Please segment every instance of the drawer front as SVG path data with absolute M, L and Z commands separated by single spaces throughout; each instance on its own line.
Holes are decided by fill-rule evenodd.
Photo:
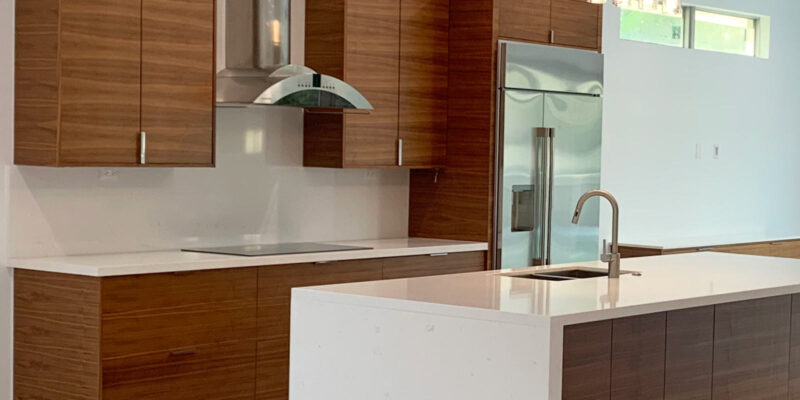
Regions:
M 102 322 L 103 326 L 102 353 L 104 358 L 122 357 L 202 345 L 254 338 L 256 333 L 257 269 L 253 268 L 206 271 L 183 274 L 162 274 L 107 278 L 102 281 Z
M 258 274 L 258 337 L 262 339 L 281 337 L 289 337 L 289 320 L 291 288 L 298 287 L 381 280 L 382 276 L 382 259 L 370 259 L 368 260 L 359 260 L 343 261 L 319 264 L 308 263 L 304 264 L 270 266 L 260 267 Z
M 282 337 L 259 342 L 257 346 L 257 368 L 256 400 L 284 400 L 288 399 L 289 383 L 289 337 Z
M 408 257 L 388 258 L 384 260 L 384 268 L 383 279 L 397 279 L 449 274 L 484 271 L 486 253 L 482 251 L 477 252 L 455 253 L 438 256 L 434 255 L 416 256 Z
M 256 355 L 255 340 L 242 341 L 193 347 L 143 355 L 103 360 L 103 400 L 146 400 L 150 399 L 191 400 L 204 400 L 208 399 L 223 400 L 253 399 L 255 388 Z

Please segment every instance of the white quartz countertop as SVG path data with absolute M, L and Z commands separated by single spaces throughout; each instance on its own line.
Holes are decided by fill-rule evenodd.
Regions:
M 487 243 L 457 241 L 417 238 L 366 240 L 335 242 L 323 242 L 330 244 L 369 247 L 373 249 L 303 254 L 279 255 L 252 257 L 221 255 L 173 251 L 85 255 L 39 258 L 18 258 L 9 260 L 9 267 L 13 268 L 98 277 L 161 273 L 258 266 L 381 258 L 477 251 L 486 251 L 488 247 Z
M 294 289 L 293 295 L 324 301 L 479 319 L 488 319 L 512 323 L 537 324 L 544 319 L 563 325 L 601 320 L 766 297 L 800 293 L 800 260 L 707 252 L 643 258 L 622 259 L 622 270 L 641 272 L 641 276 L 627 274 L 616 280 L 605 277 L 570 281 L 547 281 L 513 278 L 504 275 L 540 270 L 548 266 L 508 271 L 492 271 L 433 277 L 372 282 Z M 590 262 L 571 265 L 606 269 L 606 263 Z

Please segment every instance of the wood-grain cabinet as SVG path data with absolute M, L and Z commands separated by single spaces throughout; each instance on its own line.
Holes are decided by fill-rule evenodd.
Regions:
M 603 321 L 564 327 L 563 383 L 562 399 L 646 400 L 651 399 L 680 400 L 728 399 L 747 400 L 800 398 L 800 315 L 800 295 L 787 295 Z
M 398 167 L 409 168 L 431 168 L 444 166 L 446 158 L 448 65 L 449 0 L 306 0 L 306 65 L 321 73 L 325 73 L 346 81 L 362 93 L 375 108 L 371 113 L 352 112 L 336 113 L 308 110 L 304 119 L 304 165 L 315 167 L 348 168 Z
M 53 0 L 16 1 L 15 116 L 15 163 L 20 165 L 67 166 L 214 166 L 214 68 L 215 0 L 79 0 L 64 2 Z
M 498 0 L 499 21 L 498 26 L 499 38 L 580 48 L 600 51 L 602 39 L 602 7 L 583 0 Z
M 288 396 L 289 362 L 289 318 L 291 289 L 295 287 L 478 271 L 484 270 L 485 251 L 434 256 L 421 256 L 257 267 L 180 273 L 171 273 L 98 278 L 22 270 L 15 271 L 15 357 L 14 362 L 16 399 L 153 400 L 250 399 L 286 400 Z

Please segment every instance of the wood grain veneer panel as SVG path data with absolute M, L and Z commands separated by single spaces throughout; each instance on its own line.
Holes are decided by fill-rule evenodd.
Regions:
M 398 165 L 398 120 L 400 3 L 396 0 L 347 0 L 345 10 L 345 62 L 344 74 L 345 80 L 360 92 L 372 105 L 374 109 L 370 114 L 348 113 L 344 116 L 345 129 L 344 134 L 344 167 L 386 167 Z
M 259 267 L 258 272 L 258 335 L 257 400 L 287 400 L 289 377 L 289 345 L 291 288 L 298 287 L 381 280 L 383 259 L 367 259 L 317 264 L 311 263 Z
M 718 246 L 714 247 L 714 251 L 729 253 L 754 255 L 789 258 L 800 258 L 800 240 L 790 240 L 788 241 L 779 241 L 769 242 L 749 243 L 724 246 Z
M 792 298 L 790 330 L 790 354 L 789 377 L 788 395 L 790 400 L 796 400 L 800 399 L 800 294 L 794 294 Z
M 551 0 L 498 0 L 499 25 L 498 32 L 501 37 L 511 39 L 517 39 L 542 43 L 550 43 L 550 36 Z
M 103 278 L 103 332 L 102 349 L 104 359 L 111 359 L 160 353 L 180 349 L 190 349 L 200 345 L 256 338 L 257 268 L 241 268 L 237 269 L 130 276 Z
M 197 346 L 189 353 L 180 354 L 167 352 L 103 360 L 103 400 L 160 400 L 164 399 L 177 400 L 238 400 L 253 399 L 255 394 L 256 350 L 254 339 L 216 344 Z
M 30 0 L 16 2 L 15 27 L 16 32 L 15 41 L 15 119 L 14 155 L 16 164 L 53 165 L 58 162 L 57 152 L 59 84 L 58 67 L 59 27 L 59 0 Z
M 366 260 L 355 260 L 316 264 L 312 263 L 270 266 L 260 267 L 258 273 L 258 338 L 267 339 L 279 337 L 289 337 L 289 320 L 291 289 L 297 287 L 312 286 L 367 281 L 381 280 L 383 259 L 368 259 Z
M 562 400 L 606 400 L 610 399 L 611 381 L 611 376 L 609 372 L 611 368 L 612 338 L 612 320 L 569 326 L 564 328 L 562 391 Z
M 449 23 L 449 0 L 401 0 L 399 79 L 399 136 L 403 141 L 403 166 L 412 168 L 443 167 L 446 163 L 448 87 L 448 51 Z
M 715 316 L 713 383 L 713 399 L 718 400 L 787 399 L 788 390 L 791 306 L 791 296 L 784 296 L 717 305 Z
M 640 400 L 663 399 L 664 393 L 666 313 L 653 314 L 617 319 L 613 321 L 611 378 L 611 400 Z
M 666 332 L 666 351 L 664 400 L 711 400 L 713 356 L 714 324 L 714 306 L 671 311 L 667 313 Z
M 594 50 L 600 50 L 598 44 L 601 33 L 600 19 L 601 13 L 601 6 L 589 3 L 583 0 L 551 0 L 551 28 L 554 32 L 554 37 L 553 44 L 584 48 Z
M 486 252 L 481 251 L 477 252 L 454 253 L 444 256 L 432 256 L 428 255 L 407 257 L 388 258 L 384 259 L 383 266 L 383 279 L 400 279 L 429 276 L 472 272 L 485 271 L 485 264 Z
M 141 5 L 140 0 L 73 0 L 61 2 L 61 103 L 60 164 L 90 165 L 95 164 L 136 165 L 138 157 L 138 140 L 140 129 L 140 45 Z
M 147 148 L 146 161 L 150 164 L 191 164 L 212 166 L 214 162 L 214 123 L 215 101 L 214 86 L 215 80 L 214 53 L 215 0 L 142 0 L 141 129 L 147 133 Z
M 663 249 L 657 248 L 644 247 L 630 246 L 624 246 L 620 245 L 619 247 L 621 256 L 623 258 L 630 258 L 645 257 L 652 256 L 663 255 Z
M 99 400 L 101 380 L 100 347 L 100 282 L 98 278 L 94 278 L 24 270 L 17 269 L 14 274 L 14 381 L 15 399 Z
M 495 111 L 496 37 L 494 22 L 494 2 L 489 0 L 464 0 L 451 3 L 449 47 L 449 57 L 447 167 L 438 174 L 438 180 L 432 171 L 411 171 L 409 236 L 480 241 L 490 241 L 491 234 L 493 186 L 494 119 Z
M 289 336 L 262 341 L 258 343 L 257 371 L 256 400 L 287 400 L 289 390 Z

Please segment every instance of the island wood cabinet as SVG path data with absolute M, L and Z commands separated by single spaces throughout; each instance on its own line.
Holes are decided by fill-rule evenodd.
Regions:
M 602 7 L 583 0 L 498 0 L 498 12 L 499 16 L 498 31 L 500 38 L 512 40 L 519 40 L 581 48 L 600 51 L 601 47 L 602 31 Z
M 446 153 L 449 0 L 306 0 L 306 65 L 318 71 L 344 80 L 361 92 L 374 106 L 373 112 L 336 112 L 307 110 L 304 119 L 304 166 L 350 168 L 385 167 L 426 168 L 444 166 Z
M 291 288 L 296 287 L 484 270 L 485 251 L 442 255 L 405 257 L 259 267 L 99 278 L 23 270 L 15 270 L 14 382 L 16 399 L 142 400 L 269 399 L 288 399 L 289 357 L 289 317 Z
M 15 116 L 15 163 L 23 165 L 60 166 L 213 166 L 214 160 L 215 0 L 78 0 L 63 2 L 52 0 L 16 1 Z
M 800 398 L 800 315 L 800 295 L 782 296 L 659 313 L 564 327 L 563 399 L 664 400 L 702 399 L 749 400 Z

